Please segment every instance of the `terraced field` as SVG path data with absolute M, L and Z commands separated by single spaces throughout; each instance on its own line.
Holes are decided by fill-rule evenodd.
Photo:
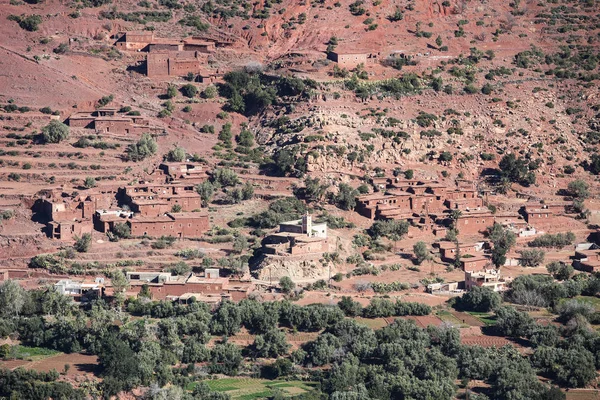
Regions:
M 271 396 L 280 389 L 284 395 L 289 396 L 297 395 L 311 391 L 316 384 L 312 382 L 292 381 L 273 381 L 264 379 L 242 378 L 226 378 L 215 380 L 207 381 L 207 383 L 212 390 L 228 393 L 234 399 L 244 400 L 261 399 Z

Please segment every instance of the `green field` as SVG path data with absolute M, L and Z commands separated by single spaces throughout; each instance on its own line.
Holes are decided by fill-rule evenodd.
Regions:
M 590 304 L 594 307 L 596 311 L 600 311 L 600 298 L 593 296 L 578 296 L 574 298 L 576 299 L 576 300 Z
M 493 313 L 481 312 L 466 312 L 469 314 L 480 320 L 482 322 L 488 326 L 491 326 L 496 324 L 497 323 L 495 315 Z
M 359 323 L 367 326 L 372 329 L 376 330 L 384 327 L 388 325 L 388 324 L 384 318 L 371 318 L 355 317 L 354 320 Z
M 61 353 L 54 350 L 44 348 L 15 345 L 17 346 L 12 346 L 9 353 L 9 357 L 17 359 L 31 360 L 32 361 L 37 360 L 56 355 Z
M 436 315 L 443 321 L 452 324 L 453 326 L 460 327 L 469 327 L 469 325 L 463 323 L 451 313 L 445 310 L 441 310 L 436 313 Z
M 224 379 L 209 380 L 205 381 L 212 390 L 229 394 L 234 399 L 245 400 L 262 399 L 272 396 L 276 390 L 281 390 L 285 395 L 290 396 L 297 395 L 311 391 L 315 384 L 314 382 L 292 381 L 273 380 L 246 378 L 222 378 Z M 192 384 L 190 388 L 194 388 Z

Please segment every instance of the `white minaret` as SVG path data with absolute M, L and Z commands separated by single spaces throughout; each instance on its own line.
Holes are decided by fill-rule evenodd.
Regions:
M 308 234 L 306 235 L 310 237 L 312 236 L 312 218 L 307 211 L 302 217 L 302 233 Z

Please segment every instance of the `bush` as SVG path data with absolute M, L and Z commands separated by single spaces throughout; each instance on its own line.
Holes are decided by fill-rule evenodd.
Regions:
M 61 43 L 60 45 L 53 49 L 53 52 L 56 54 L 64 54 L 69 50 L 69 46 L 68 42 L 64 42 L 66 43 Z
M 280 279 L 279 284 L 282 291 L 283 292 L 287 294 L 291 293 L 295 288 L 296 287 L 295 283 L 291 280 L 292 279 L 286 276 L 285 276 Z
M 129 238 L 131 234 L 131 230 L 128 224 L 124 223 L 118 223 L 114 225 L 112 232 L 117 238 Z
M 128 160 L 133 161 L 139 161 L 143 160 L 148 157 L 155 154 L 158 149 L 158 146 L 156 142 L 149 133 L 144 133 L 136 144 L 132 144 L 128 146 L 127 151 L 127 156 Z
M 45 143 L 58 143 L 65 140 L 69 137 L 69 127 L 57 120 L 52 120 L 49 124 L 42 128 L 42 138 Z
M 165 160 L 171 162 L 181 162 L 185 161 L 186 157 L 186 150 L 180 147 L 176 147 L 173 149 L 169 150 L 169 151 L 165 156 Z
M 563 281 L 569 279 L 574 272 L 574 268 L 570 265 L 560 262 L 554 261 L 547 265 L 546 267 L 548 271 L 555 279 Z
M 91 246 L 92 240 L 92 235 L 88 233 L 85 233 L 79 238 L 76 237 L 76 241 L 73 247 L 77 252 L 84 253 L 88 252 Z
M 22 29 L 32 32 L 38 30 L 39 26 L 42 22 L 41 16 L 33 14 L 35 15 L 23 16 L 9 15 L 8 18 L 9 20 L 17 22 Z
M 531 247 L 556 248 L 562 248 L 568 245 L 572 245 L 576 238 L 576 236 L 571 231 L 565 234 L 561 233 L 553 234 L 545 234 L 536 238 L 527 244 Z
M 462 297 L 457 299 L 456 308 L 467 311 L 488 312 L 499 306 L 502 300 L 500 295 L 489 288 L 484 287 L 474 286 L 469 292 L 465 293 Z
M 567 189 L 570 195 L 578 199 L 584 199 L 588 198 L 590 194 L 589 191 L 589 185 L 584 181 L 579 179 L 569 183 Z
M 207 99 L 211 99 L 215 97 L 218 93 L 217 94 L 217 90 L 214 85 L 210 85 L 204 89 L 201 94 L 202 97 Z
M 546 253 L 542 250 L 530 249 L 532 250 L 523 250 L 518 252 L 520 255 L 520 265 L 527 267 L 535 267 L 539 265 L 543 262 Z
M 95 178 L 91 177 L 86 177 L 84 181 L 84 187 L 89 189 L 95 187 L 96 187 L 96 182 Z
M 196 86 L 192 84 L 187 84 L 183 86 L 182 86 L 180 90 L 183 95 L 189 98 L 191 98 L 195 97 L 198 92 L 198 90 Z

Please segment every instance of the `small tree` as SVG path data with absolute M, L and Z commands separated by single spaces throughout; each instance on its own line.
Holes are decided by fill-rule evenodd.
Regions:
M 588 198 L 590 194 L 589 191 L 589 185 L 584 181 L 580 179 L 573 181 L 568 184 L 568 191 L 570 195 L 578 199 L 584 199 Z
M 92 188 L 96 187 L 96 182 L 95 178 L 91 177 L 86 177 L 84 181 L 84 187 L 89 189 Z
M 92 239 L 92 235 L 89 233 L 84 233 L 81 237 L 77 238 L 76 236 L 76 241 L 73 247 L 77 252 L 84 253 L 88 252 L 91 246 Z
M 244 252 L 244 251 L 248 249 L 248 241 L 247 237 L 243 235 L 236 236 L 233 242 L 233 250 L 240 254 Z
M 198 90 L 196 86 L 192 84 L 187 84 L 183 86 L 182 86 L 180 90 L 183 95 L 189 98 L 191 98 L 195 97 L 198 92 Z
M 492 227 L 488 228 L 488 235 L 493 245 L 492 256 L 492 262 L 496 267 L 500 267 L 504 265 L 506 261 L 506 255 L 510 249 L 516 242 L 516 235 L 511 231 L 505 228 L 496 222 Z
M 181 162 L 185 161 L 186 157 L 186 150 L 181 147 L 177 146 L 169 151 L 165 156 L 165 160 L 171 162 Z
M 179 204 L 174 204 L 171 209 L 171 212 L 174 213 L 178 213 L 182 211 L 182 206 Z
M 523 250 L 519 252 L 520 256 L 520 264 L 525 267 L 535 267 L 539 265 L 543 262 L 545 256 L 545 252 L 543 250 L 532 249 L 528 250 Z
M 149 133 L 144 133 L 138 142 L 134 144 L 130 144 L 127 149 L 127 158 L 132 161 L 140 161 L 156 153 L 158 149 L 158 146 L 156 142 Z
M 171 85 L 168 85 L 165 97 L 168 99 L 171 99 L 177 96 L 178 90 L 177 92 L 177 88 L 175 85 L 169 84 Z
M 115 224 L 112 230 L 112 233 L 118 238 L 126 238 L 130 237 L 131 233 L 131 230 L 128 224 L 124 223 L 118 223 L 116 224 Z
M 418 241 L 413 247 L 413 249 L 415 256 L 415 260 L 417 264 L 420 264 L 427 260 L 431 259 L 431 255 L 426 243 L 422 241 Z
M 208 181 L 206 181 L 201 183 L 196 186 L 196 191 L 200 196 L 202 203 L 202 207 L 207 207 L 211 200 L 214 194 L 215 189 L 212 183 Z
M 201 95 L 203 98 L 210 99 L 214 98 L 217 94 L 217 90 L 214 85 L 210 85 L 203 90 Z
M 554 261 L 547 265 L 546 267 L 548 271 L 555 279 L 563 281 L 569 279 L 574 272 L 574 268 L 570 265 L 560 262 Z
M 283 276 L 280 280 L 279 284 L 282 291 L 287 294 L 291 293 L 295 288 L 296 287 L 295 283 L 291 280 L 291 278 L 287 276 Z
M 56 120 L 52 120 L 49 124 L 42 128 L 42 138 L 45 143 L 58 143 L 69 138 L 69 127 L 61 122 Z

